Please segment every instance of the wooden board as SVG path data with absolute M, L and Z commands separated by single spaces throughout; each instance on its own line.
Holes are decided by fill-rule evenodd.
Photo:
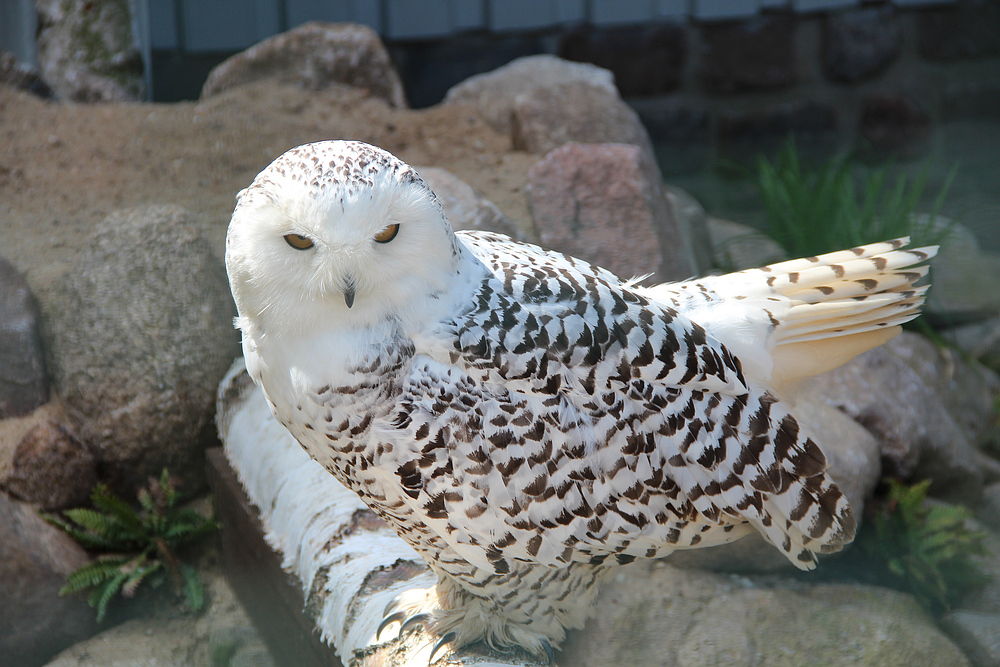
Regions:
M 271 651 L 278 664 L 299 667 L 343 667 L 332 647 L 322 641 L 312 622 L 304 612 L 304 597 L 300 580 L 282 569 L 280 556 L 266 543 L 258 510 L 251 504 L 220 446 L 207 451 L 208 480 L 214 495 L 216 519 L 222 524 L 221 539 L 221 554 L 224 571 L 230 584 Z

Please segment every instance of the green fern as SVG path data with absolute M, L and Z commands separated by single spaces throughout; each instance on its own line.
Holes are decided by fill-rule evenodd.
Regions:
M 791 257 L 810 256 L 909 235 L 916 245 L 939 244 L 949 231 L 937 224 L 937 214 L 958 169 L 953 168 L 938 193 L 927 215 L 916 215 L 927 186 L 927 168 L 911 180 L 901 173 L 892 184 L 888 168 L 865 169 L 859 193 L 855 184 L 856 166 L 848 156 L 837 156 L 811 171 L 803 168 L 793 141 L 789 141 L 782 149 L 773 163 L 763 158 L 758 159 L 756 185 L 764 205 L 769 225 L 768 233 Z
M 97 485 L 91 497 L 94 508 L 67 509 L 63 514 L 66 520 L 53 516 L 44 516 L 48 522 L 64 531 L 88 550 L 100 553 L 95 560 L 71 573 L 60 591 L 63 595 L 91 589 L 87 602 L 96 609 L 99 623 L 104 618 L 110 601 L 119 593 L 124 597 L 133 597 L 140 586 L 147 581 L 158 583 L 166 572 L 173 580 L 176 594 L 182 595 L 191 610 L 198 611 L 204 606 L 204 590 L 198 571 L 177 558 L 177 549 L 201 538 L 218 528 L 218 523 L 193 511 L 175 508 L 178 498 L 175 483 L 165 469 L 159 480 L 150 480 L 149 486 L 139 491 L 139 511 L 114 494 L 104 485 Z
M 973 513 L 965 507 L 941 503 L 930 504 L 926 502 L 930 479 L 909 487 L 893 479 L 890 483 L 888 498 L 872 518 L 859 540 L 865 552 L 879 559 L 899 584 L 908 589 L 929 610 L 948 610 L 966 592 L 989 581 L 989 577 L 981 572 L 973 560 L 973 556 L 984 556 L 988 553 L 982 542 L 987 533 L 968 529 L 966 523 Z

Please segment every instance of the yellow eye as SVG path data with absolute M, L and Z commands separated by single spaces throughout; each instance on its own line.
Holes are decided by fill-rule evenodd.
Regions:
M 290 246 L 298 250 L 306 250 L 314 245 L 313 241 L 307 237 L 296 234 L 287 234 L 283 237 Z
M 394 239 L 399 230 L 399 223 L 390 225 L 374 236 L 374 240 L 379 243 L 387 243 Z

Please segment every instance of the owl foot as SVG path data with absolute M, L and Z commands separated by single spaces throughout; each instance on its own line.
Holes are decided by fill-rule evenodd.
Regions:
M 428 665 L 432 664 L 446 646 L 450 645 L 452 652 L 467 644 L 481 640 L 498 650 L 508 649 L 512 646 L 520 646 L 536 656 L 547 665 L 553 664 L 555 651 L 549 639 L 529 631 L 520 624 L 501 619 L 493 619 L 500 632 L 492 632 L 490 627 L 482 625 L 483 620 L 491 617 L 473 600 L 460 600 L 465 603 L 454 607 L 441 605 L 444 600 L 452 603 L 459 601 L 454 598 L 441 598 L 437 589 L 413 589 L 400 594 L 386 605 L 382 619 L 375 633 L 375 641 L 382 639 L 383 632 L 395 623 L 399 623 L 398 639 L 406 639 L 421 625 L 425 634 L 436 640 L 430 653 Z M 502 637 L 504 641 L 496 641 Z

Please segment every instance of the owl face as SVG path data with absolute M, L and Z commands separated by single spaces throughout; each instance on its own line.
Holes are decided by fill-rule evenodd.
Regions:
M 391 316 L 404 319 L 417 302 L 426 301 L 426 296 L 446 289 L 457 259 L 457 243 L 438 201 L 414 170 L 383 150 L 358 142 L 332 141 L 302 146 L 285 153 L 259 174 L 248 188 L 240 193 L 227 236 L 226 265 L 240 317 L 268 330 L 292 327 L 366 326 Z

